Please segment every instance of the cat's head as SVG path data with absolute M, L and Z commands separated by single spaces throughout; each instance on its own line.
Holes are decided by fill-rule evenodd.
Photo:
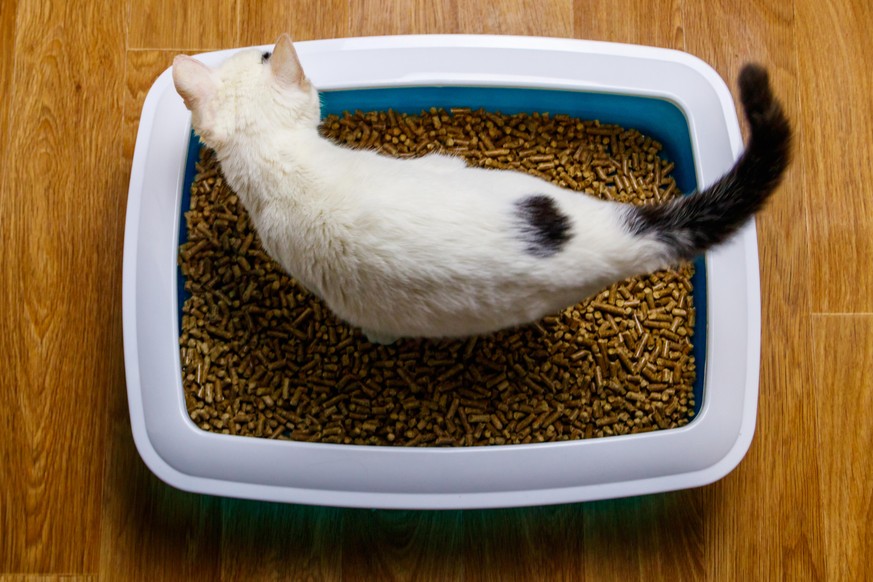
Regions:
M 176 89 L 191 112 L 194 130 L 208 146 L 216 149 L 246 139 L 255 139 L 267 129 L 292 129 L 303 126 L 317 127 L 319 119 L 319 102 L 317 92 L 305 75 L 289 35 L 284 33 L 278 40 L 271 54 L 255 50 L 241 51 L 214 69 L 187 55 L 178 55 L 173 61 L 173 78 Z

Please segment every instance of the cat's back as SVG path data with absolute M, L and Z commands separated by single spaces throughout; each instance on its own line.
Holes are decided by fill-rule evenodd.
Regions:
M 615 212 L 609 204 L 583 194 L 567 191 L 536 177 L 513 171 L 467 167 L 461 158 L 434 154 L 415 159 L 395 159 L 370 151 L 351 150 L 322 140 L 292 144 L 286 155 L 295 158 L 294 168 L 284 174 L 281 212 L 283 236 L 289 237 L 287 248 L 300 247 L 301 261 L 323 261 L 334 269 L 360 269 L 373 263 L 388 271 L 413 272 L 427 264 L 430 270 L 441 269 L 446 276 L 467 277 L 470 272 L 487 268 L 512 277 L 521 272 L 541 271 L 560 261 L 542 261 L 542 253 L 531 253 L 529 241 L 531 228 L 552 228 L 541 222 L 552 218 L 530 214 L 540 206 L 550 211 L 555 220 L 565 222 L 569 233 L 566 244 L 549 256 L 586 254 L 608 240 Z M 541 221 L 532 226 L 532 218 Z

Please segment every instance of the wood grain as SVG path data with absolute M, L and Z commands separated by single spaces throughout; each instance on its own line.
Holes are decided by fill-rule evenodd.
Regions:
M 873 315 L 815 315 L 822 312 L 873 312 L 873 216 L 866 192 L 873 176 L 873 121 L 868 104 L 873 84 L 873 45 L 869 41 L 873 8 L 868 0 L 774 0 L 695 2 L 688 0 L 493 0 L 489 2 L 389 0 L 244 0 L 173 3 L 168 0 L 85 0 L 69 7 L 55 0 L 38 3 L 3 0 L 0 7 L 0 345 L 7 369 L 0 380 L 0 481 L 0 582 L 170 580 L 496 580 L 873 580 L 871 512 L 871 383 L 866 372 L 873 363 Z M 742 62 L 756 59 L 766 64 L 798 130 L 796 160 L 785 183 L 758 222 L 763 310 L 761 392 L 755 441 L 741 467 L 717 484 L 689 491 L 597 503 L 490 511 L 404 512 L 327 509 L 218 499 L 179 492 L 158 481 L 140 461 L 130 434 L 121 355 L 120 260 L 128 176 L 141 106 L 149 86 L 177 52 L 269 43 L 287 29 L 298 39 L 409 33 L 480 33 L 568 36 L 684 49 L 710 62 L 731 86 Z
M 0 574 L 0 582 L 97 582 L 98 578 L 92 575 L 56 574 Z
M 549 507 L 540 507 L 467 512 L 463 513 L 464 533 L 464 576 L 458 579 L 480 582 L 539 580 L 569 581 L 581 579 L 583 574 L 584 544 L 583 506 L 578 504 Z
M 327 582 L 342 580 L 343 525 L 350 512 L 338 509 L 274 504 L 225 499 L 222 503 L 221 554 L 221 580 L 259 580 L 277 582 L 292 580 Z
M 17 202 L 12 196 L 7 196 L 7 167 L 10 156 L 9 126 L 11 122 L 12 111 L 10 107 L 14 64 L 14 45 L 16 34 L 17 1 L 0 2 L 0 93 L 3 97 L 0 101 L 0 217 L 4 217 L 0 227 L 0 272 L 6 278 L 21 266 L 16 253 L 21 224 L 13 219 Z M 0 398 L 6 405 L 0 407 L 0 421 L 9 433 L 6 444 L 0 446 L 0 475 L 13 475 L 12 471 L 24 467 L 24 451 L 25 439 L 17 436 L 23 429 L 23 419 L 18 399 L 17 372 L 13 369 L 12 374 L 0 381 Z M 12 534 L 24 520 L 24 489 L 17 480 L 13 485 L 0 488 L 0 572 L 20 570 L 20 559 L 23 549 L 24 536 Z M 8 285 L 4 285 L 6 292 L 0 295 L 0 315 L 5 322 L 0 324 L 5 340 L 0 337 L 0 348 L 5 357 L 18 362 L 25 357 L 24 343 L 8 337 L 20 327 L 19 298 L 8 290 Z
M 469 2 L 459 1 L 457 5 L 459 22 L 462 31 L 466 33 L 564 37 L 573 37 L 573 0 L 514 0 L 506 2 Z
M 824 4 L 809 0 L 796 0 L 797 24 L 796 50 L 798 70 L 803 72 L 803 82 L 800 86 L 800 99 L 803 105 L 799 121 L 805 147 L 798 152 L 798 164 L 805 168 L 802 190 L 809 207 L 809 230 L 815 244 L 811 245 L 812 308 L 816 312 L 873 312 L 873 269 L 866 268 L 873 263 L 873 199 L 868 195 L 873 181 L 873 156 L 870 145 L 873 127 L 870 105 L 873 92 L 873 45 L 869 37 L 873 21 L 873 8 L 867 0 L 848 0 Z M 847 266 L 852 276 L 846 276 Z
M 238 46 L 239 32 L 239 0 L 200 0 L 196 2 L 177 2 L 173 0 L 130 0 L 130 18 L 128 24 L 128 48 L 133 49 L 170 49 L 192 51 L 211 50 Z
M 352 582 L 359 579 L 392 582 L 420 580 L 457 580 L 463 578 L 464 566 L 461 557 L 464 547 L 461 517 L 462 511 L 433 512 L 355 510 L 346 512 L 342 544 L 342 580 Z
M 459 0 L 447 0 L 443 2 L 434 2 L 427 0 L 404 0 L 399 2 L 391 0 L 365 0 L 350 2 L 349 12 L 350 36 L 368 36 L 410 34 L 460 33 L 458 18 Z
M 684 50 L 684 34 L 682 14 L 683 0 L 666 0 L 655 5 L 637 0 L 575 0 L 573 4 L 574 32 L 576 38 L 602 41 L 628 43 Z
M 106 397 L 109 389 L 122 387 L 119 258 L 125 185 L 120 179 L 119 135 L 121 116 L 121 83 L 124 59 L 123 18 L 119 6 L 110 0 L 93 0 L 80 7 L 63 2 L 23 3 L 17 7 L 13 85 L 9 95 L 11 116 L 2 200 L 3 231 L 9 225 L 3 281 L 4 315 L 0 320 L 0 351 L 8 360 L 6 372 L 15 380 L 3 390 L 19 409 L 10 434 L 4 434 L 4 466 L 1 471 L 5 487 L 14 488 L 14 523 L 4 536 L 2 564 L 10 572 L 88 573 L 97 570 L 98 550 L 93 543 L 99 534 L 104 444 L 100 436 L 107 419 Z
M 299 0 L 292 2 L 285 0 L 240 0 L 240 20 L 241 24 L 239 46 L 248 46 L 274 43 L 281 33 L 288 32 L 295 41 L 325 38 L 337 38 L 349 36 L 350 15 L 348 0 Z
M 584 505 L 584 545 L 583 549 L 585 580 L 681 580 L 696 581 L 705 579 L 706 547 L 704 543 L 704 528 L 708 515 L 702 502 L 703 496 L 700 489 L 660 495 L 598 502 Z
M 873 455 L 873 418 L 869 413 L 873 405 L 873 381 L 869 372 L 873 366 L 873 316 L 816 316 L 813 321 L 815 356 L 819 361 L 832 361 L 834 366 L 817 368 L 816 377 L 817 390 L 808 396 L 814 402 L 819 421 L 817 428 L 819 447 L 831 453 L 820 458 L 820 487 L 823 492 L 822 511 L 829 518 L 823 521 L 826 554 L 833 558 L 827 561 L 826 580 L 868 580 L 871 575 L 869 558 L 873 553 L 873 528 L 870 517 L 873 510 Z
M 0 95 L 5 96 L 0 105 L 0 149 L 7 150 L 6 146 L 7 130 L 10 120 L 9 99 L 5 97 L 11 94 L 12 78 L 14 59 L 14 44 L 16 33 L 17 0 L 4 0 L 0 5 Z M 0 182 L 2 182 L 3 161 L 0 161 Z M 0 158 L 6 158 L 1 153 Z

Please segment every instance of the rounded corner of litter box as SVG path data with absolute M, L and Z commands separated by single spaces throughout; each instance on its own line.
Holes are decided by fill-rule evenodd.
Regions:
M 146 467 L 163 483 L 180 490 L 196 493 L 202 492 L 193 487 L 188 476 L 174 468 L 158 453 L 153 444 L 144 425 L 145 419 L 141 419 L 143 423 L 141 427 L 138 422 L 132 422 L 132 432 L 135 448 Z
M 747 416 L 734 443 L 724 456 L 707 468 L 700 472 L 698 481 L 694 486 L 706 486 L 721 480 L 734 471 L 740 464 L 747 454 L 753 441 L 756 425 L 756 417 L 754 413 Z

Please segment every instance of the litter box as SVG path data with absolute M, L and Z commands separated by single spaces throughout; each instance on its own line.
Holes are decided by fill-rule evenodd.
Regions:
M 127 209 L 123 274 L 124 349 L 132 431 L 137 448 L 146 465 L 167 484 L 191 492 L 282 502 L 351 507 L 428 509 L 501 507 L 566 503 L 653 493 L 704 485 L 722 478 L 739 464 L 751 442 L 755 426 L 760 352 L 760 299 L 757 246 L 753 221 L 728 243 L 698 260 L 694 299 L 698 314 L 694 337 L 698 375 L 695 418 L 683 427 L 652 432 L 555 443 L 453 448 L 366 446 L 294 442 L 217 434 L 202 430 L 189 418 L 184 399 L 178 341 L 182 290 L 176 262 L 193 162 L 200 144 L 192 138 L 190 115 L 175 92 L 169 68 L 155 81 L 144 103 L 135 149 Z M 574 40 L 500 36 L 396 36 L 300 42 L 295 45 L 306 72 L 323 94 L 323 113 L 390 108 L 413 114 L 430 107 L 480 107 L 505 113 L 548 111 L 635 128 L 663 142 L 666 155 L 677 164 L 674 176 L 683 192 L 712 183 L 731 166 L 743 148 L 731 92 L 714 70 L 700 60 L 683 52 L 628 45 Z M 215 67 L 235 50 L 198 54 L 202 61 Z

